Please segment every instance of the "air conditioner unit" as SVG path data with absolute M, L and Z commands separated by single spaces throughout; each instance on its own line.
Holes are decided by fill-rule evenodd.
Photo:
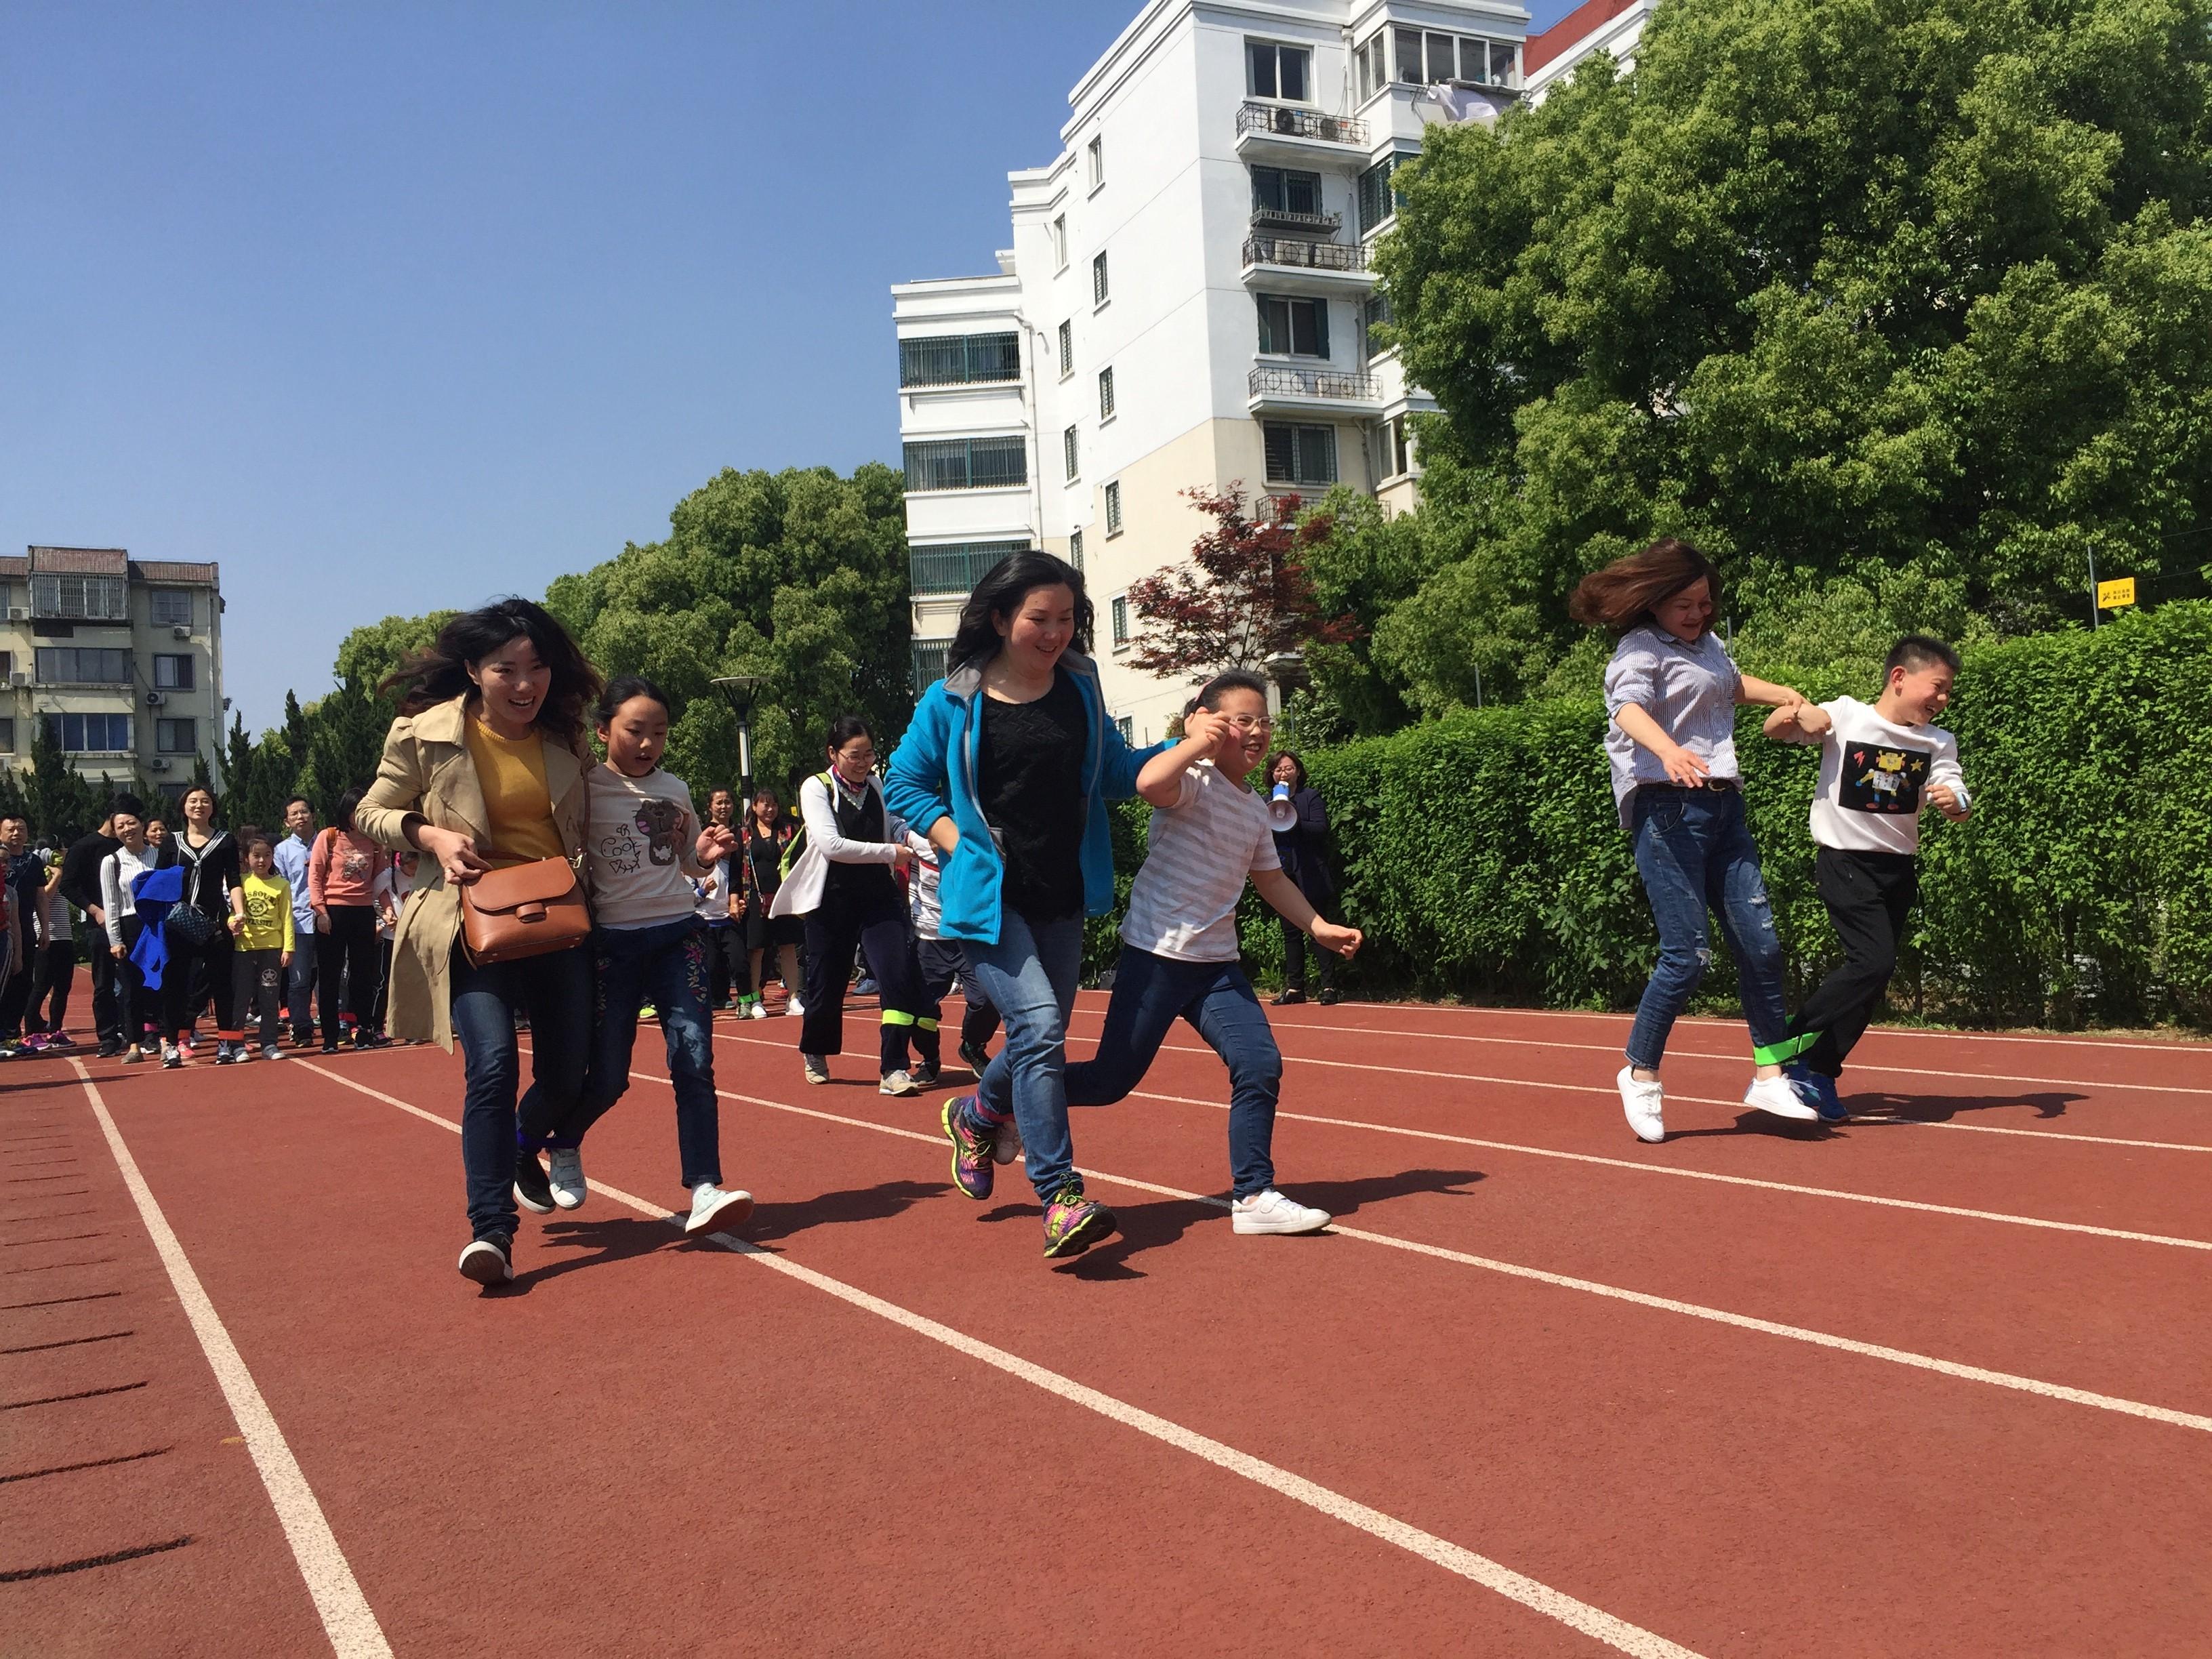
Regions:
M 145 705 L 150 708 L 158 708 L 164 706 L 167 699 L 167 694 L 160 690 L 149 690 L 145 695 Z
M 9 619 L 13 622 L 22 622 L 29 619 L 29 612 L 27 607 L 9 607 L 7 613 Z
M 169 759 L 163 757 L 155 757 L 149 760 L 147 763 L 149 770 L 155 772 L 163 772 L 170 769 L 171 763 Z
M 179 641 L 188 640 L 191 636 L 191 631 L 189 626 L 185 624 L 172 624 L 172 638 Z
M 32 675 L 26 672 L 15 672 L 9 675 L 9 683 L 13 687 L 22 688 L 28 687 L 32 683 Z

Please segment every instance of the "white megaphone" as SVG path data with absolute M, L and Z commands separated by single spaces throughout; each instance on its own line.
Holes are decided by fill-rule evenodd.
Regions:
M 1268 814 L 1271 830 L 1279 833 L 1285 833 L 1296 829 L 1298 822 L 1297 809 L 1291 798 L 1291 786 L 1286 782 L 1279 782 L 1274 785 L 1269 803 Z

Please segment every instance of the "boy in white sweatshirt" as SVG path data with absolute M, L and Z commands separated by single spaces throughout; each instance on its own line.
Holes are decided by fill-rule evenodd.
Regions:
M 1846 954 L 1789 1022 L 1787 1073 L 1815 1093 L 1823 1121 L 1845 1120 L 1836 1082 L 1850 1051 L 1881 1003 L 1904 938 L 1907 915 L 1916 898 L 1920 813 L 1930 805 L 1953 822 L 1966 819 L 1972 809 L 1953 734 L 1930 724 L 1948 707 L 1960 661 L 1954 649 L 1940 641 L 1917 634 L 1899 641 L 1887 657 L 1883 692 L 1871 707 L 1850 697 L 1778 709 L 1765 722 L 1765 735 L 1780 741 L 1822 744 L 1820 775 L 1811 811 L 1817 885 Z

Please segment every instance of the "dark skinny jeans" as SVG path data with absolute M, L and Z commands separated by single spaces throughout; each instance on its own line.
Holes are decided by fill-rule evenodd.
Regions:
M 453 1027 L 464 1054 L 463 1151 L 471 1226 L 475 1238 L 514 1234 L 518 1217 L 512 1188 L 519 1153 L 554 1144 L 555 1129 L 573 1116 L 580 1092 L 592 1017 L 592 965 L 587 948 L 581 945 L 544 956 L 478 967 L 471 964 L 457 942 L 453 959 L 450 1007 Z M 518 1103 L 520 1055 L 514 1022 L 520 1012 L 531 1024 L 532 1082 Z

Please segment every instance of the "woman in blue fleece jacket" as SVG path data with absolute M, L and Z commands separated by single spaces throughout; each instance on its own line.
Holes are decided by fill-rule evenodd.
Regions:
M 948 653 L 948 676 L 926 690 L 887 772 L 886 802 L 941 854 L 942 937 L 962 941 L 974 975 L 1004 1018 L 1008 1039 L 973 1094 L 949 1099 L 941 1114 L 960 1189 L 977 1200 L 991 1195 L 995 1163 L 1025 1151 L 1028 1174 L 1044 1207 L 1045 1256 L 1070 1257 L 1115 1231 L 1111 1212 L 1088 1198 L 1073 1163 L 1064 1085 L 1065 1038 L 1081 961 L 1085 918 L 1112 909 L 1115 887 L 1107 802 L 1134 794 L 1137 773 L 1158 748 L 1133 751 L 1107 717 L 1089 651 L 1095 616 L 1079 572 L 1057 557 L 1032 550 L 1009 556 L 978 584 L 967 602 Z

